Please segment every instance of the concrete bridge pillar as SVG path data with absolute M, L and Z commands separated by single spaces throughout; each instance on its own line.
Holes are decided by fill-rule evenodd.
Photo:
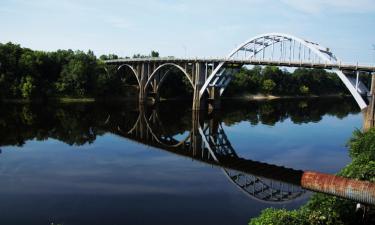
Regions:
M 206 96 L 202 96 L 200 99 L 199 92 L 203 85 L 205 81 L 205 64 L 203 63 L 198 63 L 198 62 L 193 65 L 193 69 L 192 74 L 194 86 L 193 105 L 193 110 L 204 110 L 206 107 Z
M 363 110 L 364 119 L 363 130 L 363 131 L 367 131 L 371 128 L 375 127 L 375 75 L 373 74 L 372 73 L 371 82 L 371 87 L 369 101 L 368 107 Z
M 144 89 L 147 82 L 148 76 L 150 72 L 150 67 L 149 63 L 146 62 L 141 64 L 140 79 L 140 85 L 139 98 L 139 102 L 142 103 L 145 101 L 146 94 L 146 90 Z

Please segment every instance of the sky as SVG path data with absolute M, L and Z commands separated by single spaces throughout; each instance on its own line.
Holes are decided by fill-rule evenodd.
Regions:
M 161 56 L 194 57 L 224 57 L 239 44 L 252 37 L 264 33 L 274 32 L 287 33 L 329 47 L 343 62 L 359 62 L 363 64 L 375 64 L 375 6 L 375 0 L 212 0 L 206 1 L 196 0 L 84 0 L 0 0 L 0 42 L 5 43 L 10 41 L 32 49 L 50 51 L 59 49 L 92 50 L 98 55 L 112 53 L 122 56 L 131 56 L 137 53 L 148 54 L 153 50 L 159 51 Z

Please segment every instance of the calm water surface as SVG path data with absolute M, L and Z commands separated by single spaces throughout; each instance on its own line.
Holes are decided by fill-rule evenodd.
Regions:
M 155 107 L 139 107 L 134 103 L 106 104 L 58 104 L 40 105 L 0 104 L 0 224 L 43 224 L 58 223 L 70 225 L 85 224 L 246 224 L 250 218 L 258 215 L 263 208 L 270 207 L 293 209 L 305 203 L 312 194 L 293 185 L 293 177 L 301 170 L 312 170 L 330 173 L 336 173 L 350 161 L 345 145 L 354 130 L 362 127 L 362 116 L 352 98 L 281 100 L 259 102 L 224 102 L 222 111 L 209 115 L 195 115 L 189 109 L 189 105 L 172 102 L 162 103 Z M 269 188 L 264 191 L 259 190 L 259 184 Z M 275 177 L 283 180 L 276 182 Z

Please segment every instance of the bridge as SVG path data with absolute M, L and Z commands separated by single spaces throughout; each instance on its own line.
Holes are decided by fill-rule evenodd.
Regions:
M 322 46 L 314 42 L 305 40 L 291 35 L 278 33 L 270 33 L 261 35 L 251 38 L 243 43 L 233 50 L 224 58 L 193 58 L 181 59 L 172 57 L 164 58 L 117 59 L 104 61 L 108 65 L 115 65 L 120 70 L 127 67 L 137 79 L 140 91 L 139 96 L 139 100 L 144 101 L 148 95 L 158 99 L 160 88 L 165 78 L 173 68 L 180 70 L 188 79 L 194 90 L 193 109 L 198 110 L 207 108 L 215 109 L 220 107 L 220 97 L 232 79 L 235 72 L 244 65 L 268 65 L 272 66 L 314 68 L 327 69 L 333 71 L 346 86 L 362 110 L 367 108 L 370 103 L 374 90 L 374 79 L 370 88 L 365 87 L 360 81 L 360 75 L 366 73 L 373 74 L 375 71 L 375 66 L 369 66 L 357 64 L 345 64 L 332 53 L 330 49 Z M 351 78 L 354 74 L 355 79 Z
M 106 60 L 105 63 L 110 66 L 116 66 L 118 71 L 123 70 L 127 71 L 136 78 L 139 89 L 139 101 L 142 102 L 151 97 L 157 102 L 159 99 L 159 95 L 163 82 L 173 69 L 181 71 L 189 81 L 194 91 L 192 109 L 195 110 L 203 110 L 207 109 L 212 110 L 220 108 L 220 101 L 221 97 L 231 81 L 235 73 L 244 65 L 278 66 L 282 67 L 303 68 L 313 68 L 326 69 L 335 73 L 340 79 L 354 98 L 361 110 L 363 110 L 368 122 L 367 127 L 371 127 L 375 125 L 374 120 L 375 79 L 372 75 L 371 87 L 367 87 L 361 82 L 360 75 L 367 74 L 373 75 L 375 71 L 375 66 L 371 66 L 358 64 L 345 64 L 327 48 L 322 46 L 317 43 L 299 38 L 288 34 L 276 33 L 270 33 L 257 36 L 249 39 L 230 52 L 226 57 L 220 58 L 176 58 L 172 57 L 162 58 L 147 58 L 125 59 Z

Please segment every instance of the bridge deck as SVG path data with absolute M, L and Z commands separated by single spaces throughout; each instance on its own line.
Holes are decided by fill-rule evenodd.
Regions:
M 315 63 L 298 61 L 277 61 L 269 60 L 249 59 L 245 59 L 241 60 L 237 59 L 217 58 L 182 58 L 166 57 L 164 58 L 135 58 L 123 59 L 105 60 L 104 62 L 109 65 L 117 65 L 129 63 L 129 64 L 140 63 L 195 63 L 199 62 L 202 63 L 219 63 L 223 62 L 227 64 L 246 65 L 264 65 L 286 67 L 301 67 L 305 68 L 328 69 L 335 69 L 352 71 L 375 72 L 375 66 L 355 64 L 351 64 L 339 63 L 335 64 L 329 63 Z

